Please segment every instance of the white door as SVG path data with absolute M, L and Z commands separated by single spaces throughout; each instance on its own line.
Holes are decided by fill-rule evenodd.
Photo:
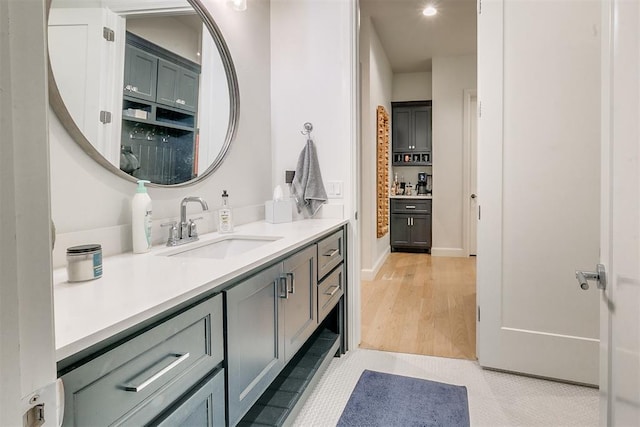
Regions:
M 640 115 L 640 5 L 636 2 L 614 0 L 606 2 L 603 8 L 603 29 L 613 29 L 603 32 L 603 97 L 602 120 L 603 124 L 602 199 L 603 203 L 601 232 L 602 244 L 601 262 L 607 267 L 608 285 L 601 297 L 601 372 L 600 376 L 601 404 L 601 425 L 630 426 L 640 426 L 640 123 L 638 119 Z M 594 286 L 590 291 L 601 294 Z
M 480 115 L 478 122 L 478 189 L 481 217 L 478 227 L 478 255 L 477 286 L 479 310 L 478 337 L 479 364 L 486 367 L 590 384 L 598 384 L 599 298 L 597 292 L 579 292 L 574 271 L 578 266 L 595 266 L 599 260 L 600 193 L 600 44 L 601 6 L 599 2 L 554 0 L 524 2 L 491 0 L 483 1 L 478 21 L 478 96 Z
M 477 95 L 472 95 L 470 101 L 469 130 L 470 147 L 469 162 L 469 238 L 469 255 L 477 255 L 477 228 L 479 216 L 478 208 L 477 187 Z
M 124 19 L 105 8 L 85 7 L 87 8 L 51 8 L 48 25 L 48 39 L 51 68 L 55 77 L 57 87 L 68 111 L 81 132 L 103 156 L 115 165 L 119 167 L 120 143 L 113 143 L 113 139 L 119 140 L 121 128 L 122 91 L 124 43 Z M 106 41 L 103 28 L 111 28 L 114 32 L 115 41 Z M 101 123 L 100 111 L 106 111 L 112 114 L 110 123 Z

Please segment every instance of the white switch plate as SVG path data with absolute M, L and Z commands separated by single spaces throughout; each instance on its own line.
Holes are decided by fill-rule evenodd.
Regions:
M 330 198 L 343 198 L 343 182 L 341 181 L 328 181 L 326 191 L 327 189 L 327 196 Z

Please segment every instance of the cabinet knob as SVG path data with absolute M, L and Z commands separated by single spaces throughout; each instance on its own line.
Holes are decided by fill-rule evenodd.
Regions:
M 472 193 L 470 197 L 473 199 L 477 198 L 477 195 L 474 193 Z

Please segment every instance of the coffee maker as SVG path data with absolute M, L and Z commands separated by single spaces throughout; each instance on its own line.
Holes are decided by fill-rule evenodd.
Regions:
M 416 195 L 426 195 L 431 194 L 432 190 L 432 186 L 431 181 L 432 175 L 428 174 L 425 172 L 418 172 L 418 181 L 416 185 Z

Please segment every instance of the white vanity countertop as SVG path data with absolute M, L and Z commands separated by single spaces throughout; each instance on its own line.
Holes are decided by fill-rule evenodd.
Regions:
M 311 242 L 329 231 L 347 223 L 341 219 L 311 219 L 279 224 L 272 224 L 262 221 L 235 227 L 233 235 L 244 236 L 277 236 L 282 238 L 248 251 L 241 255 L 225 259 L 170 257 L 160 255 L 177 250 L 163 245 L 153 247 L 150 252 L 143 254 L 126 253 L 103 258 L 103 276 L 95 281 L 68 283 L 66 268 L 55 269 L 53 274 L 55 318 L 56 357 L 59 361 L 186 301 L 227 282 L 302 245 Z M 216 232 L 200 236 L 200 241 L 177 247 L 183 249 L 225 236 Z
M 403 195 L 393 195 L 389 197 L 392 199 L 432 199 L 432 195 L 409 196 Z

